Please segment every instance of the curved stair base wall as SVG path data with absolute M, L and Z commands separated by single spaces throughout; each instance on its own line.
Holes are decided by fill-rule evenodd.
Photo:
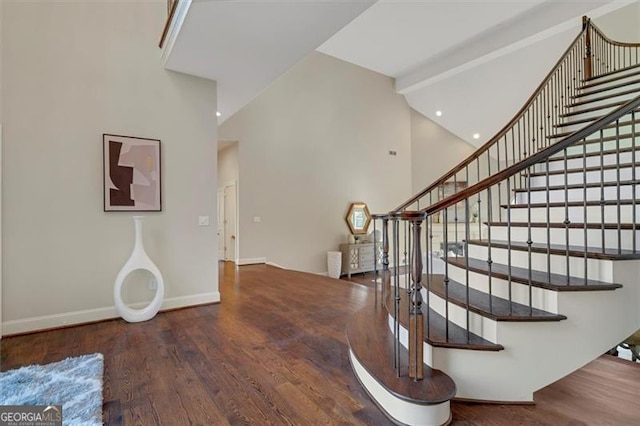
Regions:
M 457 387 L 456 397 L 473 400 L 497 402 L 533 402 L 533 393 L 582 367 L 618 344 L 640 327 L 640 286 L 637 281 L 640 271 L 640 260 L 614 261 L 613 270 L 614 282 L 622 284 L 622 288 L 612 291 L 558 292 L 558 310 L 567 316 L 566 320 L 559 322 L 497 322 L 497 340 L 506 348 L 498 352 L 475 351 L 438 347 L 424 343 L 425 363 L 431 367 L 442 371 L 453 379 Z M 401 326 L 399 339 L 403 346 L 407 347 L 407 331 Z M 389 314 L 389 329 L 393 332 L 393 318 Z
M 398 424 L 407 425 L 443 425 L 449 423 L 451 416 L 450 405 L 449 401 L 437 404 L 429 405 L 424 405 L 412 403 L 398 397 L 388 391 L 372 376 L 368 372 L 364 366 L 360 363 L 350 348 L 349 353 L 350 360 L 354 372 L 363 387 L 378 406 L 391 420 Z

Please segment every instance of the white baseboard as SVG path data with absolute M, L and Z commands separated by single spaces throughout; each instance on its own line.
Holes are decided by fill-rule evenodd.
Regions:
M 255 264 L 263 264 L 267 263 L 266 258 L 262 257 L 260 258 L 249 258 L 239 259 L 237 260 L 237 264 L 238 266 Z
M 273 262 L 265 262 L 267 266 L 268 265 L 282 269 L 288 269 L 286 268 L 285 267 L 280 265 Z
M 110 319 L 118 318 L 119 316 L 114 306 L 57 314 L 34 317 L 16 320 L 7 321 L 2 324 L 2 328 L 4 337 L 11 335 L 79 324 Z M 171 298 L 165 298 L 160 309 L 163 310 L 179 308 L 202 304 L 220 302 L 220 292 L 205 293 Z M 137 303 L 130 306 L 134 308 L 143 308 L 147 303 Z

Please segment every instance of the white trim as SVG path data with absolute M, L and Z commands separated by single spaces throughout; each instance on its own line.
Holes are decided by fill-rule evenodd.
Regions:
M 237 263 L 238 266 L 248 265 L 257 264 L 263 264 L 267 263 L 266 258 L 264 257 L 261 257 L 257 258 L 250 258 L 238 259 L 236 263 Z
M 40 316 L 3 322 L 4 333 L 8 335 L 41 330 L 109 319 L 118 318 L 119 316 L 114 306 L 84 310 L 66 313 Z M 163 310 L 179 308 L 203 304 L 220 302 L 220 292 L 214 292 L 169 298 L 165 298 L 160 309 Z M 147 305 L 149 302 L 143 302 L 130 305 L 134 308 L 141 308 Z
M 273 262 L 267 262 L 269 261 L 265 262 L 266 264 L 267 265 L 268 265 L 282 269 L 288 269 L 286 268 L 285 267 L 280 265 Z
M 449 401 L 438 404 L 427 405 L 417 404 L 399 398 L 388 391 L 374 378 L 370 375 L 366 369 L 358 360 L 350 348 L 349 356 L 354 372 L 360 382 L 370 396 L 382 410 L 386 415 L 396 422 L 407 425 L 442 425 L 447 424 L 451 416 L 450 405 Z
M 174 46 L 176 40 L 192 2 L 192 0 L 180 0 L 178 3 L 165 40 L 161 58 L 163 67 L 166 67 L 166 64 Z
M 1 191 L 2 185 L 2 126 L 0 123 L 0 341 L 3 335 L 2 316 L 2 242 L 2 228 L 3 224 L 2 219 L 2 189 Z M 1 66 L 1 60 L 0 63 Z

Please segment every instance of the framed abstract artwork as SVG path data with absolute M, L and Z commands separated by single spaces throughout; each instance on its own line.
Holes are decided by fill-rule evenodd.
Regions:
M 104 211 L 161 211 L 161 173 L 160 140 L 107 134 L 103 134 L 103 165 Z

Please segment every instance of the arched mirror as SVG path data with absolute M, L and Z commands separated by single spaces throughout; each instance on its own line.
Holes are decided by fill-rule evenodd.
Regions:
M 348 212 L 346 216 L 346 220 L 352 234 L 366 234 L 368 228 L 371 221 L 371 216 L 368 208 L 366 203 L 358 202 L 354 203 L 351 203 Z

